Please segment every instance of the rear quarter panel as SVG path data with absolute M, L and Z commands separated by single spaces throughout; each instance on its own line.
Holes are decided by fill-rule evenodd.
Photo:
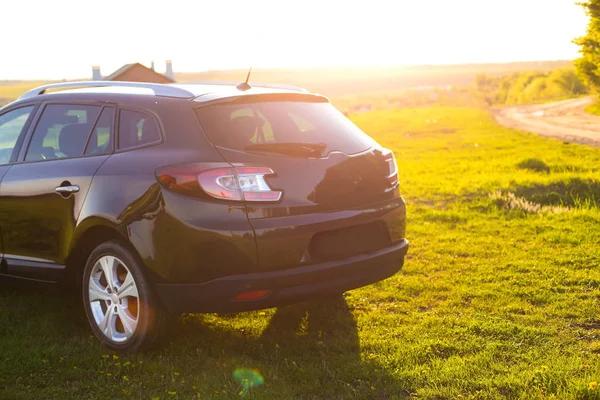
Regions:
M 86 230 L 95 225 L 106 225 L 118 230 L 133 246 L 156 280 L 168 282 L 200 282 L 223 273 L 225 269 L 251 269 L 256 263 L 256 248 L 253 231 L 247 219 L 245 207 L 241 205 L 236 206 L 190 198 L 167 191 L 159 185 L 155 175 L 156 169 L 164 166 L 194 162 L 223 162 L 222 158 L 212 145 L 206 141 L 191 107 L 182 107 L 180 101 L 160 107 L 148 105 L 161 119 L 165 136 L 164 143 L 155 146 L 129 151 L 115 153 L 103 164 L 94 177 L 91 187 L 77 223 L 75 238 L 81 237 Z M 73 247 L 78 246 L 75 239 Z

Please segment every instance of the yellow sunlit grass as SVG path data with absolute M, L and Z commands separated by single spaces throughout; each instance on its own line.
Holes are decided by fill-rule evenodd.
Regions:
M 17 98 L 25 92 L 43 84 L 48 82 L 40 81 L 28 81 L 25 83 L 2 85 L 0 83 L 0 102 L 4 99 L 5 102 L 7 100 L 11 101 Z

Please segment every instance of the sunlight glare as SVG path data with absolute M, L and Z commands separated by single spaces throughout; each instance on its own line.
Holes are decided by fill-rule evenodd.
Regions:
M 21 40 L 5 40 L 3 54 L 9 58 L 0 67 L 0 79 L 71 78 L 88 77 L 92 65 L 101 65 L 103 73 L 108 74 L 126 63 L 139 62 L 147 66 L 155 59 L 158 72 L 164 71 L 164 60 L 173 59 L 175 72 L 193 72 L 218 69 L 247 68 L 248 64 L 264 68 L 357 65 L 449 64 L 458 63 L 569 59 L 577 57 L 577 47 L 570 41 L 585 32 L 587 18 L 580 7 L 570 0 L 507 0 L 500 2 L 473 0 L 388 1 L 374 0 L 368 2 L 333 0 L 325 2 L 315 0 L 280 2 L 266 0 L 246 1 L 197 2 L 172 0 L 165 9 L 163 2 L 133 0 L 125 2 L 109 0 L 100 3 L 60 0 L 49 2 L 35 0 L 27 2 L 10 2 L 2 13 L 13 16 L 4 20 L 3 31 L 20 33 Z M 35 51 L 23 46 L 28 35 L 36 42 Z M 48 20 L 52 21 L 52 29 L 48 29 Z M 33 6 L 37 13 L 29 12 Z

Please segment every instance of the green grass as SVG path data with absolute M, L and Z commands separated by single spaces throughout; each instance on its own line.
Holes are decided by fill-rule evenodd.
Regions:
M 594 115 L 600 115 L 600 103 L 596 102 L 590 105 L 585 108 L 585 111 Z
M 473 398 L 480 399 L 600 399 L 600 390 L 592 383 L 600 380 L 600 211 L 596 203 L 600 195 L 600 154 L 599 150 L 498 127 L 486 111 L 463 108 L 420 108 L 355 115 L 355 122 L 396 153 L 404 195 L 408 202 L 408 237 L 412 244 L 404 271 L 387 280 L 328 301 L 232 315 L 187 315 L 177 320 L 164 350 L 119 357 L 103 349 L 92 337 L 80 306 L 72 297 L 26 289 L 0 289 L 0 398 L 29 399 L 61 398 L 188 399 L 194 398 L 315 399 Z

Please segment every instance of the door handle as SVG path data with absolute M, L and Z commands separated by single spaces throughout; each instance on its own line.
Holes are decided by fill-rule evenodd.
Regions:
M 75 185 L 71 185 L 67 186 L 59 186 L 55 188 L 55 191 L 60 194 L 70 194 L 79 192 L 80 189 L 79 186 Z

